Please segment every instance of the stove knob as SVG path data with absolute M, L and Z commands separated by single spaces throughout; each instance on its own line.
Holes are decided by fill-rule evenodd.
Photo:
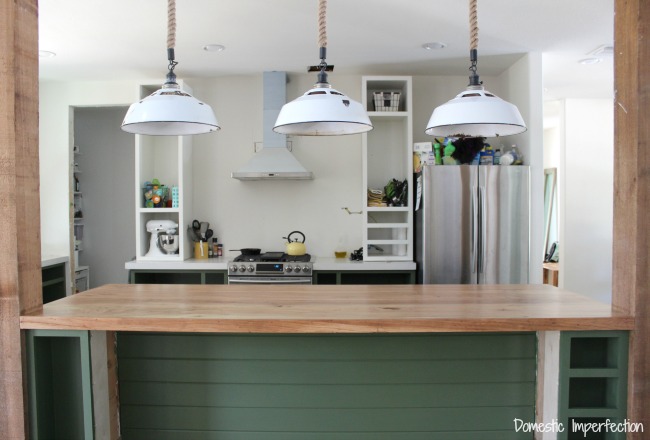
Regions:
M 292 266 L 288 265 L 286 266 L 285 267 L 285 272 L 289 273 L 293 270 Z
M 241 272 L 245 272 L 246 268 L 244 265 L 240 265 L 242 266 L 239 266 L 239 271 Z
M 298 266 L 297 265 L 294 269 L 294 273 L 295 272 L 297 273 L 301 271 L 301 268 Z
M 255 269 L 256 268 L 252 265 L 249 265 L 247 268 L 248 272 L 253 272 Z
M 309 266 L 305 266 L 302 268 L 303 272 L 307 273 L 310 272 L 310 268 Z
M 230 268 L 230 271 L 233 272 L 237 272 L 238 268 L 236 265 L 232 265 Z

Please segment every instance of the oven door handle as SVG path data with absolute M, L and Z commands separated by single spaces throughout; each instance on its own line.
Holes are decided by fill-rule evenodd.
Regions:
M 309 278 L 298 278 L 290 279 L 292 278 L 282 279 L 277 279 L 271 280 L 267 279 L 229 279 L 228 282 L 230 284 L 312 284 L 312 280 Z

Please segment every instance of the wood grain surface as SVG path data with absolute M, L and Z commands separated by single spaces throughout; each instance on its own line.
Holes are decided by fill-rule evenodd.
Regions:
M 650 2 L 643 0 L 615 0 L 615 90 L 614 113 L 615 120 L 614 147 L 614 206 L 612 303 L 636 317 L 634 330 L 630 340 L 630 359 L 628 393 L 628 419 L 650 426 L 650 389 L 648 385 L 650 374 L 650 315 L 650 230 L 648 226 L 648 211 L 650 207 L 650 90 L 647 85 L 650 78 L 650 66 L 647 60 L 650 55 Z M 628 433 L 629 440 L 646 439 L 648 433 Z
M 21 329 L 66 329 L 130 331 L 271 333 L 375 333 L 575 330 L 631 329 L 634 324 L 631 315 L 612 311 L 610 306 L 580 295 L 546 285 L 350 285 L 328 286 L 323 285 L 301 286 L 270 285 L 256 286 L 226 285 L 120 285 L 107 285 L 47 304 L 21 317 Z
M 37 307 L 42 303 L 41 282 L 38 139 L 38 21 L 36 0 L 0 0 L 0 77 L 2 81 L 0 92 L 0 438 L 4 440 L 24 439 L 29 437 L 27 417 L 27 403 L 24 390 L 24 377 L 26 369 L 23 353 L 23 341 L 19 326 L 19 317 L 23 311 Z

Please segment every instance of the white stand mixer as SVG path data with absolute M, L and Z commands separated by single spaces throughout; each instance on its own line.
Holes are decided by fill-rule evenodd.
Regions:
M 178 224 L 171 220 L 166 220 L 149 220 L 146 224 L 147 231 L 151 234 L 149 250 L 145 256 L 148 257 L 168 257 L 168 253 L 164 253 L 160 248 L 158 244 L 159 240 L 159 235 L 162 231 L 169 235 L 174 235 L 178 229 Z

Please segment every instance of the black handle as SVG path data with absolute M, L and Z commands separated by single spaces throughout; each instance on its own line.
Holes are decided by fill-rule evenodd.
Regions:
M 293 231 L 286 237 L 289 243 L 291 243 L 291 236 L 294 234 L 300 234 L 302 237 L 302 242 L 300 243 L 304 243 L 305 241 L 305 236 L 302 232 L 298 231 Z M 299 240 L 295 240 L 296 242 Z

